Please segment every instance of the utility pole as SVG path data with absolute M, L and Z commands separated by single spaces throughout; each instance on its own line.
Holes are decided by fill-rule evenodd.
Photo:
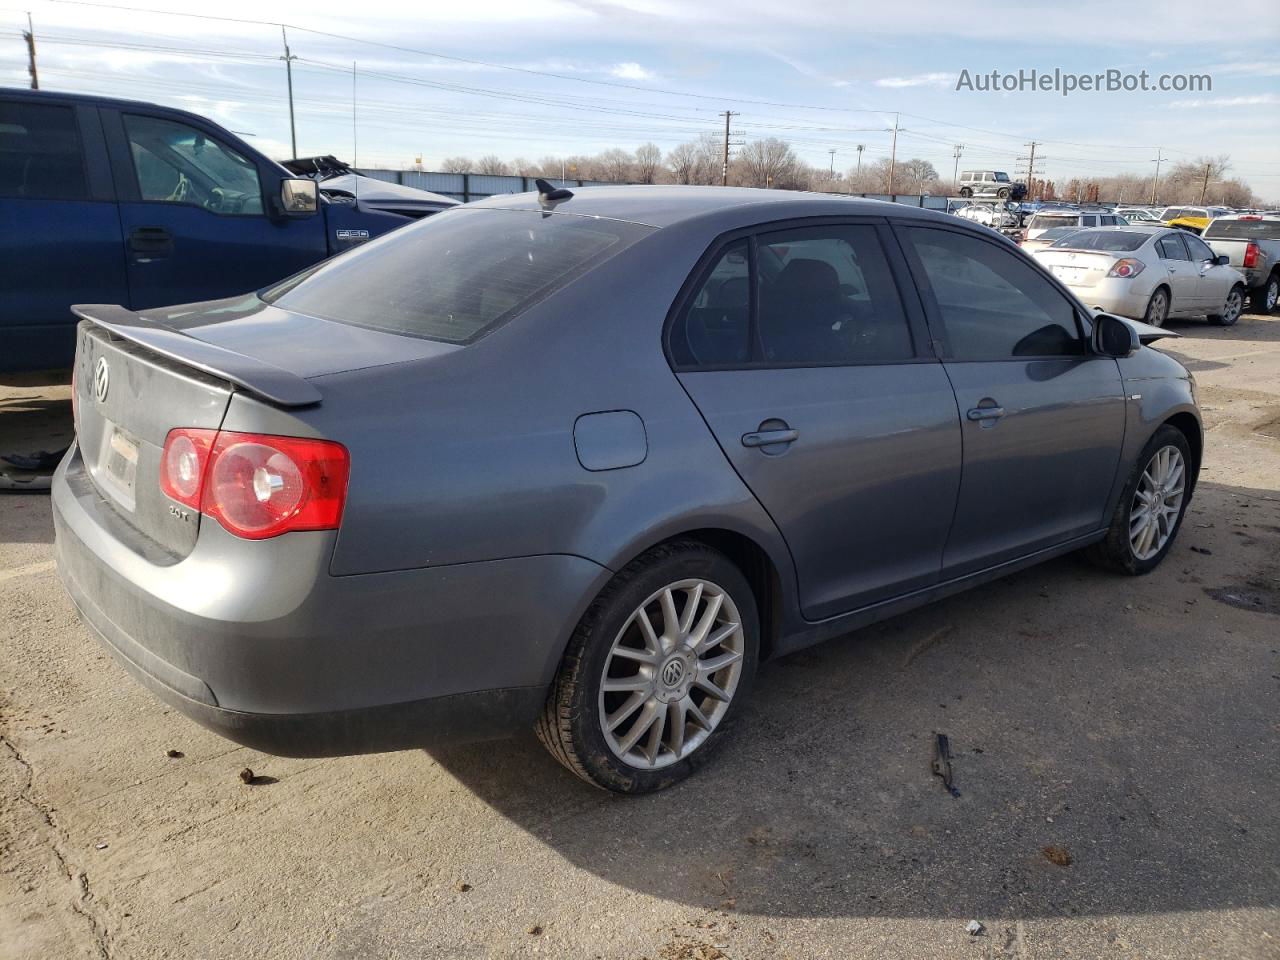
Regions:
M 1027 191 L 1026 200 L 1034 200 L 1034 187 L 1036 174 L 1041 172 L 1036 169 L 1036 149 L 1042 142 L 1032 141 L 1023 144 L 1030 149 L 1026 157 L 1018 157 L 1019 168 L 1018 172 L 1021 173 L 1020 165 L 1025 161 L 1026 163 Z
M 28 69 L 30 77 L 30 87 L 34 90 L 39 89 L 38 73 L 36 63 L 36 50 L 34 32 L 31 15 L 28 11 L 28 30 L 22 34 L 27 46 L 29 62 Z
M 953 149 L 954 164 L 953 171 L 953 193 L 958 190 L 958 164 L 964 148 L 964 144 L 956 144 Z
M 1200 198 L 1199 202 L 1203 205 L 1206 197 L 1212 165 L 1211 163 L 1206 163 Z
M 865 148 L 865 144 L 860 143 L 856 145 L 857 157 L 855 172 L 855 175 L 860 174 L 860 166 L 862 154 Z
M 722 171 L 722 186 L 727 186 L 729 153 L 730 145 L 730 125 L 731 117 L 738 113 L 726 110 L 722 114 L 725 120 Z
M 837 152 L 837 148 L 829 148 L 828 152 L 830 157 L 829 179 L 834 179 L 834 158 Z
M 297 159 L 296 132 L 291 67 L 292 61 L 297 58 L 291 54 L 288 44 L 286 30 L 282 24 L 281 29 L 285 54 L 281 58 L 286 64 L 288 91 L 292 157 Z
M 1153 180 L 1150 204 L 1154 205 L 1157 201 L 1157 187 L 1159 176 L 1160 165 L 1162 158 L 1162 151 L 1159 147 L 1157 153 L 1157 158 L 1153 161 L 1156 165 Z
M 899 113 L 894 113 L 895 119 L 893 130 L 893 136 L 891 148 L 891 159 L 889 171 L 888 188 L 888 194 L 892 197 L 894 193 L 894 182 L 896 162 L 896 142 L 899 126 Z

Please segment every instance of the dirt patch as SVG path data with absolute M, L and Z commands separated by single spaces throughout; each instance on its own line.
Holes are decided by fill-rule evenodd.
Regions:
M 1204 592 L 1214 599 L 1229 606 L 1249 611 L 1280 615 L 1280 582 L 1267 583 L 1260 580 L 1254 580 L 1243 586 L 1228 586 L 1213 588 L 1204 588 Z

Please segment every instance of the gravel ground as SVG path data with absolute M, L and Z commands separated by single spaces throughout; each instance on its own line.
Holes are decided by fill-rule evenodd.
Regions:
M 1208 428 L 1206 469 L 1183 531 L 1165 564 L 1149 577 L 1125 581 L 1065 558 L 766 666 L 737 735 L 714 764 L 686 784 L 657 796 L 624 800 L 595 791 L 560 769 L 533 740 L 322 761 L 277 759 L 231 745 L 165 708 L 125 676 L 80 626 L 53 572 L 48 498 L 0 493 L 0 955 L 6 959 L 121 958 L 594 957 L 663 960 L 832 957 L 1280 958 L 1280 767 L 1280 320 L 1248 316 L 1230 330 L 1180 323 L 1185 338 L 1166 346 L 1196 370 Z M 8 443 L 65 406 L 65 391 L 7 387 L 0 395 L 0 438 Z M 933 732 L 950 735 L 960 798 L 950 797 L 928 770 Z

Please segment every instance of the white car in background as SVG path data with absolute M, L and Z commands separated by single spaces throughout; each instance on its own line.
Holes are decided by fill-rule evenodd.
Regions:
M 1032 254 L 1088 306 L 1100 311 L 1141 320 L 1158 327 L 1171 317 L 1205 316 L 1213 323 L 1226 326 L 1236 323 L 1242 311 L 1245 294 L 1245 278 L 1228 264 L 1228 257 L 1216 255 L 1203 241 L 1188 232 L 1161 226 L 1130 225 L 1120 228 L 1082 230 Z
M 1116 215 L 1124 217 L 1130 223 L 1157 225 L 1162 222 L 1155 212 L 1149 209 L 1133 207 L 1120 207 L 1114 211 Z
M 1124 217 L 1095 211 L 1052 210 L 1035 214 L 1027 224 L 1026 239 L 1035 239 L 1047 229 L 1067 226 L 1081 228 L 1123 226 L 1128 222 Z

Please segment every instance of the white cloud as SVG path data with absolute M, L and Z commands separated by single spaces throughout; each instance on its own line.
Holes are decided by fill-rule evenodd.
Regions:
M 953 86 L 956 80 L 956 74 L 941 72 L 931 72 L 903 77 L 889 77 L 877 79 L 874 84 L 879 87 L 890 88 L 905 88 L 926 86 L 943 88 Z
M 616 65 L 610 70 L 610 74 L 617 78 L 629 80 L 650 80 L 655 78 L 655 74 L 635 62 L 624 62 Z
M 1280 105 L 1280 94 L 1269 94 L 1229 97 L 1203 98 L 1171 101 L 1168 106 L 1174 108 L 1192 109 L 1208 107 L 1265 106 Z

